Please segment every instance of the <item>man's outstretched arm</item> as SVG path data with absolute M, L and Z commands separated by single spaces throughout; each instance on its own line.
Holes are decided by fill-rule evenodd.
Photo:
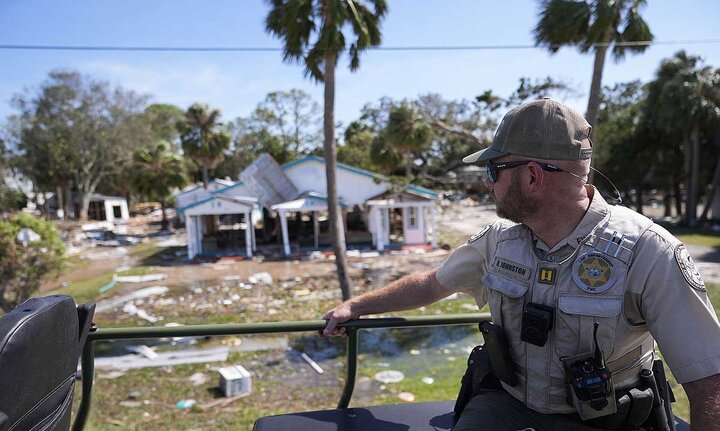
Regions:
M 696 431 L 713 431 L 720 430 L 720 374 L 716 374 L 711 376 L 694 381 L 686 383 L 682 385 L 688 397 L 690 404 L 690 420 L 691 430 Z
M 338 324 L 364 315 L 411 309 L 432 303 L 452 293 L 442 287 L 435 276 L 436 269 L 427 271 L 409 275 L 397 280 L 378 290 L 372 291 L 346 301 L 337 307 L 327 312 L 322 318 L 328 321 L 327 325 L 321 334 L 331 336 L 342 335 L 346 331 L 336 328 Z

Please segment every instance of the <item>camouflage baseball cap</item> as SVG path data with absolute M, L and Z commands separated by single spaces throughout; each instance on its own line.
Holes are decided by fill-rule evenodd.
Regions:
M 520 155 L 539 159 L 562 160 L 574 160 L 589 159 L 592 154 L 592 148 L 582 148 L 582 141 L 590 136 L 592 128 L 582 116 L 568 107 L 558 102 L 548 98 L 529 102 L 518 106 L 509 111 L 503 118 L 495 134 L 492 144 L 487 148 L 464 157 L 462 162 L 486 164 L 489 160 L 511 154 Z

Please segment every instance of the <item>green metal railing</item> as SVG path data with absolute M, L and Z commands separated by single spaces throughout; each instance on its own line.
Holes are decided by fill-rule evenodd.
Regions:
M 326 322 L 321 320 L 297 322 L 273 322 L 242 324 L 197 325 L 174 327 L 149 327 L 94 329 L 89 335 L 84 347 L 81 361 L 82 371 L 82 398 L 73 429 L 75 431 L 82 431 L 86 423 L 90 411 L 94 374 L 94 344 L 98 341 L 128 339 L 141 339 L 175 337 L 280 333 L 301 332 L 316 332 L 324 329 Z M 339 325 L 347 330 L 347 355 L 346 378 L 343 390 L 337 408 L 342 409 L 348 407 L 354 388 L 357 369 L 358 339 L 358 331 L 362 329 L 385 328 L 407 328 L 412 327 L 457 325 L 477 323 L 490 318 L 489 313 L 425 316 L 417 316 L 401 318 L 378 318 L 354 320 Z

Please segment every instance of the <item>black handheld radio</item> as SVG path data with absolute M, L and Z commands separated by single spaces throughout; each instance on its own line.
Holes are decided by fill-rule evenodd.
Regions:
M 606 366 L 604 354 L 597 340 L 597 334 L 599 323 L 595 322 L 593 334 L 594 349 L 592 353 L 563 358 L 563 362 L 565 366 L 570 396 L 582 419 L 586 420 L 614 413 L 616 410 L 615 393 L 612 381 L 612 373 Z

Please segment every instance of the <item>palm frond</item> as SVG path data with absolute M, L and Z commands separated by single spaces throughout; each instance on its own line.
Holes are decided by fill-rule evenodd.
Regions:
M 627 14 L 625 22 L 625 27 L 622 33 L 618 34 L 617 41 L 622 42 L 651 41 L 655 38 L 647 23 L 639 14 L 636 8 L 632 8 Z M 634 53 L 643 53 L 648 47 L 648 45 L 626 46 L 620 46 L 616 45 L 613 50 L 613 55 L 616 61 L 623 59 L 627 50 Z
M 547 47 L 553 54 L 559 50 L 560 45 L 585 43 L 592 12 L 591 6 L 585 1 L 564 0 L 542 0 L 540 18 L 534 30 L 536 45 Z

